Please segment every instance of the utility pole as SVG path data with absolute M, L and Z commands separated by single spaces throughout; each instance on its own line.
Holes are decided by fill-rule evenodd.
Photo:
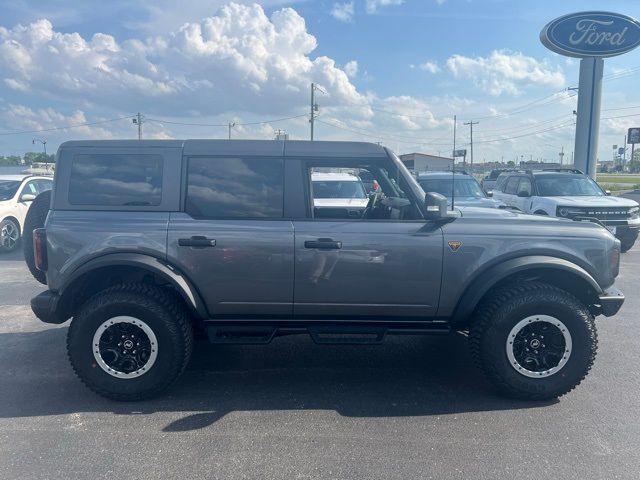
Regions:
M 560 164 L 561 168 L 563 164 L 564 150 L 563 152 L 564 148 L 562 145 L 561 150 L 561 152 L 559 154 Z
M 138 112 L 135 118 L 132 119 L 132 123 L 137 125 L 138 129 L 138 140 L 142 140 L 142 125 L 144 120 L 144 116 L 139 112 Z
M 453 137 L 453 150 L 452 154 L 453 164 L 452 170 L 455 169 L 455 160 L 456 140 L 456 123 L 457 125 L 456 115 L 454 115 Z
M 318 104 L 315 101 L 315 91 L 317 90 L 324 94 L 326 93 L 314 83 L 311 83 L 311 91 L 310 114 L 310 140 L 313 141 L 314 139 L 314 120 L 319 110 Z
M 480 122 L 475 122 L 471 121 L 464 123 L 464 125 L 469 125 L 470 127 L 470 169 L 473 174 L 473 125 L 476 125 Z
M 234 122 L 229 122 L 228 125 L 228 138 L 230 141 L 231 137 L 231 129 L 236 126 L 236 123 Z

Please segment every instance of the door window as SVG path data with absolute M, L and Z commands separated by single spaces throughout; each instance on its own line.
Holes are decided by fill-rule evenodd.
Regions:
M 284 163 L 282 158 L 229 158 L 193 157 L 188 160 L 187 177 L 186 212 L 194 218 L 254 218 L 263 219 L 283 217 L 284 183 Z
M 525 193 L 529 196 L 531 196 L 532 192 L 532 186 L 531 181 L 528 177 L 524 177 L 520 179 L 520 182 L 517 189 L 518 195 L 524 192 Z
M 421 218 L 420 210 L 411 196 L 407 194 L 409 188 L 403 177 L 394 165 L 383 162 L 373 162 L 357 159 L 348 159 L 341 161 L 320 161 L 308 163 L 308 172 L 310 183 L 309 193 L 314 219 L 360 220 L 407 220 Z
M 504 193 L 508 194 L 512 194 L 515 195 L 517 191 L 517 187 L 520 179 L 520 177 L 512 177 L 507 180 L 504 191 Z
M 28 194 L 38 195 L 39 191 L 38 189 L 37 182 L 34 180 L 27 182 L 22 191 L 21 195 Z

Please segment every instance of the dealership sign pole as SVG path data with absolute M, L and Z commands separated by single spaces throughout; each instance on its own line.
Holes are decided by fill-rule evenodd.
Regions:
M 608 12 L 595 11 L 570 14 L 556 19 L 546 25 L 540 34 L 541 41 L 549 49 L 562 55 L 581 58 L 580 65 L 579 87 L 575 143 L 575 166 L 595 179 L 597 156 L 602 84 L 604 58 L 624 54 L 640 45 L 640 22 L 629 16 Z

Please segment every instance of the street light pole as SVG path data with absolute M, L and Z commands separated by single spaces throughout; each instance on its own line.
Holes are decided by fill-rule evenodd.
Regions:
M 33 139 L 32 141 L 32 145 L 35 145 L 36 141 L 41 143 L 43 145 L 44 155 L 45 165 L 45 169 L 48 170 L 48 159 L 46 149 L 46 145 L 47 141 L 45 140 L 37 139 Z

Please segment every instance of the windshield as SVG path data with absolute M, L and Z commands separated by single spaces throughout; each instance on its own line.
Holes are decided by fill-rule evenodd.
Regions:
M 455 178 L 455 196 L 459 197 L 485 198 L 485 194 L 480 187 L 477 182 L 470 178 Z M 418 179 L 419 182 L 425 192 L 436 192 L 450 198 L 452 193 L 452 178 L 432 178 L 430 179 Z
M 314 198 L 352 198 L 363 199 L 368 198 L 361 182 L 357 181 L 312 181 Z
M 16 193 L 21 183 L 17 181 L 0 180 L 0 201 L 8 200 L 12 198 Z
M 576 177 L 570 177 L 566 175 L 561 176 L 543 177 L 536 177 L 536 184 L 540 196 L 604 196 L 605 194 L 602 190 L 591 178 L 578 176 Z

